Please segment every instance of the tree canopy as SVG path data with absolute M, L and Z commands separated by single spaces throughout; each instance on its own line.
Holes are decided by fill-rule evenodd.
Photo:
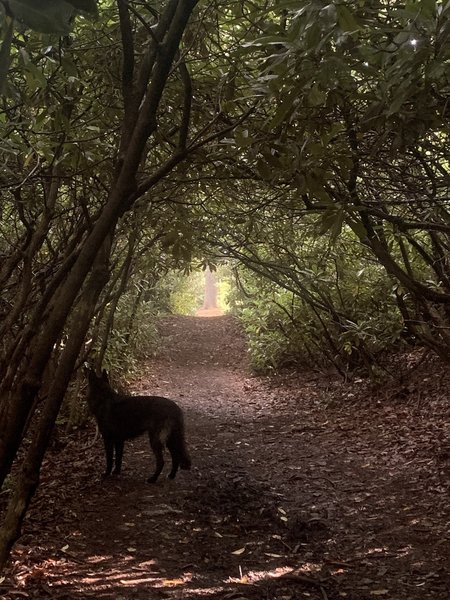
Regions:
M 449 131 L 450 3 L 431 0 L 326 2 L 321 0 L 158 0 L 154 2 L 74 0 L 1 0 L 2 47 L 0 53 L 1 211 L 0 256 L 2 358 L 0 468 L 3 483 L 28 431 L 31 437 L 0 536 L 0 562 L 4 562 L 16 537 L 29 499 L 38 483 L 39 465 L 73 371 L 93 350 L 100 367 L 119 321 L 123 346 L 129 345 L 138 315 L 158 293 L 158 282 L 173 269 L 187 270 L 230 260 L 237 282 L 233 301 L 248 327 L 256 366 L 278 365 L 284 360 L 332 363 L 342 373 L 361 364 L 371 370 L 379 353 L 401 343 L 425 346 L 449 361 L 450 278 Z

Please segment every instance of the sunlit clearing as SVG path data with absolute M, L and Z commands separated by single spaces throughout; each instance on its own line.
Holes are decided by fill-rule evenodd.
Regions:
M 210 308 L 208 309 L 199 309 L 196 314 L 197 316 L 202 317 L 213 317 L 220 316 L 224 315 L 224 311 L 222 309 L 218 308 Z
M 173 314 L 189 316 L 214 317 L 221 316 L 229 310 L 228 298 L 232 287 L 232 277 L 230 269 L 223 265 L 219 265 L 215 271 L 207 270 L 203 271 L 198 270 L 186 275 L 174 272 L 169 273 L 162 281 L 161 285 L 163 289 L 170 289 L 170 310 Z

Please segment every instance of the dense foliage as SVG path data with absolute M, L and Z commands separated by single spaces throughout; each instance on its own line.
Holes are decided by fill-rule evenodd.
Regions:
M 304 232 L 301 239 L 297 241 L 295 257 L 289 253 L 268 254 L 268 248 L 264 246 L 264 259 L 269 265 L 251 271 L 236 267 L 238 287 L 234 293 L 234 310 L 242 317 L 248 336 L 252 361 L 257 370 L 275 369 L 287 365 L 306 365 L 321 369 L 333 366 L 344 376 L 363 370 L 375 377 L 387 351 L 397 349 L 405 342 L 405 333 L 400 313 L 397 308 L 394 286 L 385 275 L 384 270 L 351 235 L 342 235 L 338 241 L 325 243 L 326 237 Z M 276 262 L 276 272 L 271 270 Z
M 233 185 L 234 206 L 218 209 L 220 223 L 233 219 L 220 241 L 223 251 L 310 306 L 299 318 L 300 326 L 309 322 L 308 312 L 313 311 L 326 340 L 319 352 L 328 354 L 332 343 L 331 361 L 340 364 L 348 353 L 366 362 L 376 348 L 390 346 L 403 328 L 403 339 L 430 347 L 448 361 L 449 355 L 448 318 L 449 284 L 449 179 L 448 174 L 449 6 L 444 3 L 412 1 L 401 5 L 381 2 L 328 3 L 324 2 L 283 3 L 277 16 L 266 10 L 261 35 L 239 49 L 247 61 L 259 68 L 250 80 L 252 96 L 260 100 L 251 119 L 236 131 L 235 140 L 247 178 L 260 181 L 257 187 L 241 180 Z M 350 278 L 346 296 L 359 299 L 358 308 L 338 295 L 344 269 Z M 360 296 L 360 277 L 367 286 L 368 304 Z M 365 345 L 371 339 L 368 358 Z

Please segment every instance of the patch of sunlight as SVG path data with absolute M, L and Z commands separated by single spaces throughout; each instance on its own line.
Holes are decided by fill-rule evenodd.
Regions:
M 120 570 L 114 569 L 115 570 L 105 571 L 84 577 L 80 581 L 85 584 L 90 585 L 94 585 L 98 584 L 103 587 L 108 584 L 114 584 L 119 583 L 123 586 L 134 586 L 142 584 L 151 584 L 155 587 L 161 587 L 161 577 L 159 572 L 148 573 L 148 571 L 142 572 L 142 576 L 135 572 L 124 576 L 124 572 Z
M 154 584 L 162 579 L 158 569 L 156 560 L 146 560 L 131 566 L 134 571 L 138 570 L 138 573 L 134 572 L 128 577 L 124 575 L 124 571 L 130 562 L 135 561 L 135 557 L 131 555 L 122 556 L 120 563 L 110 555 L 97 555 L 89 557 L 86 562 L 95 568 L 95 574 L 92 572 L 79 580 L 84 584 L 93 586 L 94 585 L 104 587 L 109 584 L 115 584 L 119 583 L 124 586 L 134 586 L 137 584 Z M 142 572 L 142 577 L 139 576 L 139 571 Z
M 152 584 L 152 586 L 156 588 L 158 587 L 166 587 L 165 585 L 161 586 L 160 579 L 157 575 L 156 577 L 145 577 L 135 578 L 137 577 L 126 579 L 122 578 L 118 581 L 124 586 L 133 586 L 144 584 Z M 173 586 L 167 586 L 172 588 Z M 185 582 L 180 582 L 183 583 Z
M 113 563 L 117 562 L 117 557 L 110 555 L 94 555 L 86 558 L 86 562 L 91 564 L 98 565 L 104 563 Z M 135 550 L 130 548 L 130 554 L 124 555 L 120 558 L 120 563 L 126 563 L 131 561 L 135 562 L 137 557 L 133 554 Z M 151 559 L 140 562 L 136 564 L 140 568 L 148 568 L 146 567 L 157 565 L 157 561 L 154 559 Z
M 214 586 L 216 587 L 192 588 L 183 590 L 183 598 L 196 598 L 212 596 L 217 597 L 217 594 L 226 592 L 227 588 L 220 586 Z
M 315 563 L 303 563 L 301 568 L 294 569 L 290 566 L 281 566 L 270 570 L 250 571 L 246 574 L 243 574 L 238 578 L 229 577 L 224 583 L 233 583 L 248 584 L 260 581 L 275 579 L 283 576 L 284 575 L 310 575 L 320 571 L 320 566 Z
M 389 551 L 389 548 L 384 546 L 380 546 L 382 547 L 377 547 L 366 549 L 368 550 L 364 553 L 367 555 L 377 555 L 385 553 Z
M 180 585 L 184 585 L 189 582 L 192 581 L 193 577 L 192 573 L 188 572 L 177 578 L 158 578 L 154 586 L 156 588 L 172 587 L 176 587 Z
M 222 316 L 225 314 L 223 310 L 219 308 L 211 308 L 207 309 L 200 309 L 196 312 L 196 316 L 201 317 L 213 317 Z
M 172 588 L 183 585 L 191 581 L 193 577 L 191 573 L 184 574 L 180 577 L 172 578 L 161 577 L 160 573 L 156 571 L 151 573 L 140 566 L 133 569 L 138 569 L 142 568 L 142 576 L 135 572 L 131 573 L 127 576 L 121 571 L 116 569 L 113 571 L 97 573 L 95 576 L 91 575 L 81 579 L 81 582 L 87 585 L 94 585 L 99 584 L 105 587 L 105 585 L 118 582 L 125 587 L 134 587 L 140 585 L 151 585 L 154 589 L 168 588 Z M 154 563 L 154 561 L 146 561 L 144 564 Z
M 86 560 L 87 563 L 93 564 L 97 565 L 103 563 L 103 562 L 112 560 L 112 556 L 110 555 L 104 555 L 98 556 L 100 555 L 96 555 L 88 558 Z
M 389 547 L 383 546 L 370 548 L 365 551 L 364 556 L 373 557 L 377 558 L 377 556 L 381 558 L 386 555 L 391 556 L 398 555 L 405 556 L 405 554 L 409 554 L 412 550 L 412 545 L 407 545 L 397 550 L 390 549 Z

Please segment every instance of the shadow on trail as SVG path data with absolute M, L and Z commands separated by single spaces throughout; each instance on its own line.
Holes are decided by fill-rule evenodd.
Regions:
M 166 482 L 153 486 L 139 482 L 133 469 L 131 475 L 91 485 L 85 503 L 84 522 L 80 522 L 78 533 L 54 562 L 43 589 L 51 590 L 51 598 L 112 598 L 116 599 L 191 598 L 323 598 L 323 594 L 311 578 L 311 586 L 303 581 L 275 579 L 295 567 L 300 567 L 302 559 L 299 553 L 294 562 L 285 556 L 286 548 L 281 541 L 285 534 L 284 514 L 279 509 L 277 496 L 268 486 L 248 478 L 245 465 L 235 465 L 234 473 L 197 473 L 181 478 L 179 484 Z

